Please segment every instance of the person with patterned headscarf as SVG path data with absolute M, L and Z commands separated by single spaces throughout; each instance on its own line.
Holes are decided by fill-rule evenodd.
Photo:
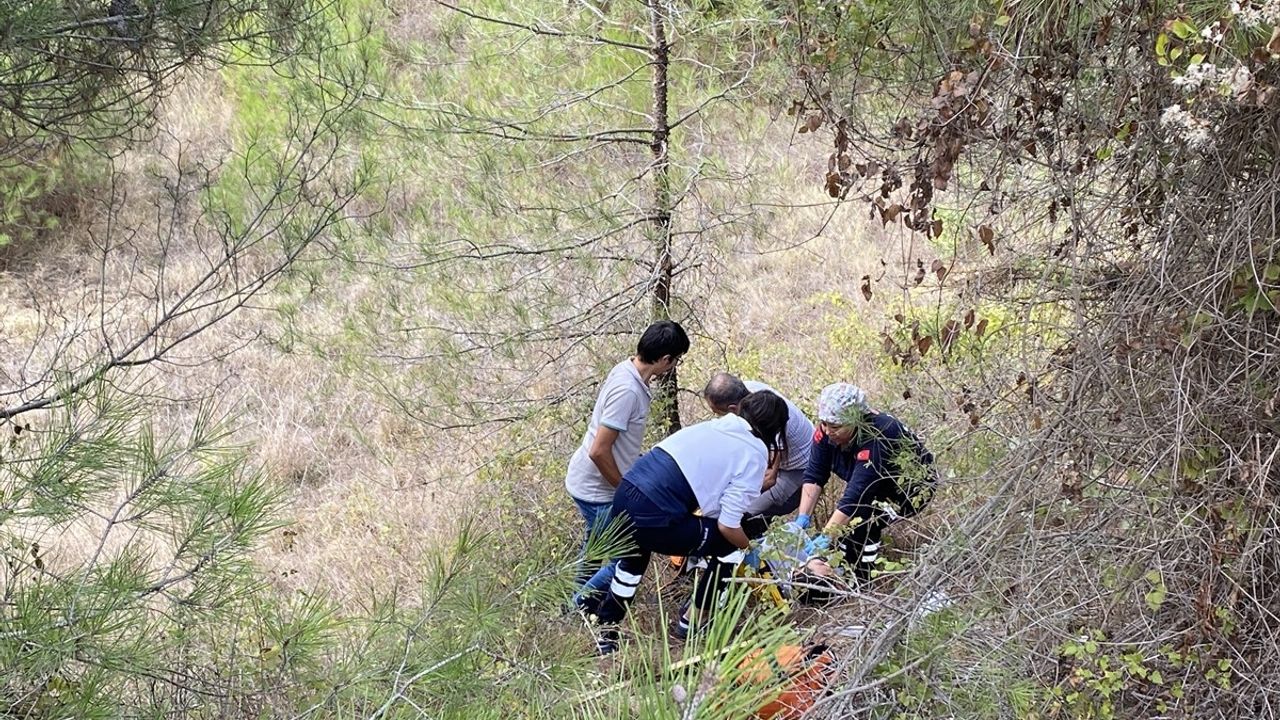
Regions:
M 895 519 L 916 515 L 932 497 L 937 481 L 932 455 L 915 434 L 897 418 L 870 408 L 863 389 L 848 383 L 833 383 L 822 390 L 818 406 L 818 427 L 814 434 L 796 524 L 803 528 L 810 526 L 812 512 L 828 480 L 833 473 L 845 481 L 845 489 L 822 534 L 812 541 L 809 550 L 824 549 L 832 536 L 845 526 L 853 526 L 840 540 L 845 558 L 859 579 L 866 580 L 878 559 L 883 529 Z

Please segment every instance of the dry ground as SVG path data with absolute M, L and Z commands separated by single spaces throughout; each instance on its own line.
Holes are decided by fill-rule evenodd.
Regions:
M 355 601 L 372 589 L 400 585 L 411 592 L 421 579 L 423 554 L 467 515 L 472 495 L 501 489 L 474 484 L 470 475 L 489 451 L 504 443 L 501 428 L 459 436 L 428 431 L 373 395 L 334 358 L 319 352 L 284 351 L 272 306 L 277 299 L 269 295 L 186 345 L 183 358 L 217 358 L 193 364 L 163 364 L 127 372 L 131 380 L 146 379 L 148 391 L 167 398 L 211 397 L 237 420 L 237 437 L 286 493 L 290 525 L 260 550 L 260 561 L 283 588 L 322 587 Z M 884 237 L 877 222 L 868 224 L 863 203 L 835 206 L 819 187 L 828 152 L 816 138 L 792 135 L 789 117 L 765 125 L 764 137 L 726 135 L 715 139 L 740 172 L 751 174 L 772 190 L 757 200 L 763 234 L 726 240 L 707 253 L 712 261 L 695 282 L 705 290 L 705 301 L 691 324 L 699 332 L 681 379 L 687 390 L 696 391 L 710 372 L 726 365 L 754 375 L 810 408 L 821 386 L 840 379 L 862 382 L 875 395 L 883 391 L 876 374 L 876 346 L 836 349 L 833 330 L 860 322 L 872 337 L 900 295 L 888 290 L 915 264 L 896 237 Z M 100 198 L 85 197 L 75 225 L 66 226 L 37 246 L 11 252 L 0 278 L 0 366 L 12 380 L 51 361 L 60 350 L 42 330 L 65 331 L 60 318 L 90 317 L 97 285 L 129 277 L 130 257 L 100 267 L 92 258 L 107 221 Z M 153 141 L 118 158 L 123 221 L 140 229 L 139 252 L 158 247 L 146 237 L 159 197 L 183 163 L 213 162 L 224 152 L 227 127 L 233 112 L 212 79 L 186 84 L 167 104 Z M 95 527 L 40 530 L 40 543 L 72 556 L 93 546 Z M 198 252 L 196 239 L 179 231 L 172 241 L 168 271 L 178 280 L 196 269 L 182 266 Z M 379 301 L 377 289 L 349 279 L 327 290 L 337 299 L 330 307 Z M 553 512 L 573 516 L 556 476 L 526 479 Z M 135 293 L 110 313 L 113 323 L 142 323 L 147 302 Z M 567 459 L 577 438 L 563 432 L 538 452 Z M 885 278 L 870 303 L 860 296 L 861 277 Z M 684 413 L 689 421 L 703 417 L 702 407 L 686 392 Z M 342 323 L 338 314 L 308 320 L 314 324 Z M 181 410 L 170 410 L 167 423 L 188 419 Z M 619 358 L 629 353 L 629 340 L 615 348 Z

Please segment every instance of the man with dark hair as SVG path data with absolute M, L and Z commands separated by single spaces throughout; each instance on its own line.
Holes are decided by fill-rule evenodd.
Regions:
M 671 370 L 689 349 L 690 341 L 683 328 L 675 322 L 664 320 L 649 325 L 639 340 L 635 356 L 614 366 L 602 383 L 583 441 L 569 462 L 565 486 L 585 521 L 586 529 L 583 552 L 592 534 L 603 529 L 609 520 L 615 490 L 640 453 L 651 402 L 649 385 L 653 378 Z M 614 575 L 615 563 L 608 563 L 593 572 L 583 561 L 579 569 L 578 581 L 580 588 L 573 599 L 580 608 L 588 596 L 599 593 L 608 587 Z
M 750 392 L 769 391 L 782 397 L 787 406 L 788 416 L 784 442 L 780 451 L 772 454 L 762 480 L 762 493 L 748 508 L 748 516 L 762 515 L 769 518 L 791 513 L 799 506 L 805 471 L 815 427 L 794 404 L 768 385 L 755 381 L 744 381 L 727 372 L 717 372 L 710 379 L 703 390 L 703 398 L 709 409 L 718 416 L 739 412 L 740 403 Z

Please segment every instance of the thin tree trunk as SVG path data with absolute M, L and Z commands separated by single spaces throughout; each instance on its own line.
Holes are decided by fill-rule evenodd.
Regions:
M 662 0 L 646 0 L 650 15 L 652 40 L 651 55 L 654 69 L 653 86 L 653 129 L 651 148 L 653 159 L 654 205 L 652 236 L 655 253 L 652 316 L 654 321 L 670 317 L 670 302 L 673 273 L 672 246 L 672 198 L 670 188 L 668 90 L 669 47 L 666 35 L 666 12 Z M 673 369 L 658 380 L 658 398 L 661 411 L 660 420 L 667 435 L 681 428 L 677 391 L 678 386 L 677 369 Z

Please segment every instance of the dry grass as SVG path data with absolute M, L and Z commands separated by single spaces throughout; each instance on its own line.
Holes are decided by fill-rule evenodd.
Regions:
M 433 432 L 399 412 L 333 354 L 282 350 L 278 317 L 269 310 L 279 298 L 268 296 L 222 323 L 182 347 L 181 359 L 218 358 L 189 366 L 163 364 L 129 372 L 155 395 L 175 399 L 210 397 L 237 417 L 237 437 L 287 494 L 291 524 L 258 553 L 263 566 L 284 589 L 323 587 L 352 602 L 366 598 L 370 590 L 398 586 L 410 593 L 423 579 L 423 555 L 450 534 L 471 506 L 472 493 L 495 491 L 473 483 L 474 470 L 507 439 L 492 432 Z M 697 339 L 683 383 L 696 391 L 709 373 L 749 347 L 759 354 L 759 377 L 803 404 L 811 404 L 823 384 L 851 379 L 878 391 L 873 346 L 851 354 L 831 345 L 831 323 L 845 317 L 822 294 L 836 292 L 849 300 L 872 328 L 897 298 L 881 291 L 867 304 L 858 291 L 861 276 L 883 272 L 879 257 L 897 253 L 896 242 L 868 225 L 859 203 L 836 207 L 812 182 L 825 164 L 825 147 L 804 138 L 792 145 L 790 122 L 758 123 L 762 136 L 703 138 L 718 153 L 741 163 L 740 170 L 773 189 L 765 202 L 788 206 L 759 210 L 766 233 L 716 242 L 724 251 L 691 284 L 705 290 L 697 320 L 706 339 Z M 63 229 L 58 242 L 31 249 L 27 260 L 0 276 L 0 295 L 7 307 L 0 328 L 6 340 L 0 364 L 14 377 L 33 343 L 38 361 L 49 362 L 55 351 L 48 341 L 68 331 L 57 323 L 40 338 L 37 317 L 75 316 L 101 282 L 121 298 L 105 321 L 119 332 L 145 323 L 147 275 L 137 270 L 165 251 L 169 284 L 176 289 L 200 272 L 201 225 L 159 219 L 156 206 L 182 174 L 223 157 L 234 111 L 215 76 L 188 81 L 162 109 L 154 139 L 119 159 L 117 228 L 133 229 L 131 250 L 99 268 L 88 250 L 106 231 L 107 216 L 95 202 L 81 227 Z M 339 328 L 352 308 L 388 302 L 382 286 L 335 274 L 328 277 L 329 301 L 307 305 L 305 324 L 311 328 Z M 558 477 L 518 478 L 538 501 L 572 517 Z M 554 465 L 568 457 L 577 441 L 576 433 L 559 429 L 536 452 Z M 94 533 L 70 528 L 48 542 L 70 556 L 92 550 Z M 539 383 L 570 382 L 583 373 L 552 370 Z M 165 422 L 179 426 L 191 418 L 179 403 Z M 398 29 L 417 38 L 424 30 L 404 17 Z M 619 338 L 611 354 L 629 355 L 632 338 Z M 685 403 L 689 421 L 702 416 L 701 404 Z M 86 354 L 94 338 L 90 333 L 74 351 Z M 398 233 L 422 230 L 396 219 Z

